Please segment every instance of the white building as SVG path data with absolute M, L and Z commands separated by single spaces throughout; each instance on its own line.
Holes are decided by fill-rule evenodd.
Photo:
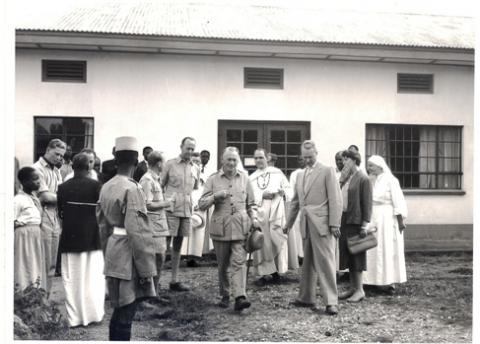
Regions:
M 77 151 L 86 146 L 93 147 L 102 160 L 110 159 L 115 137 L 122 135 L 137 136 L 141 145 L 149 145 L 173 157 L 178 154 L 180 141 L 185 136 L 195 136 L 199 150 L 208 149 L 212 154 L 212 163 L 217 163 L 220 151 L 227 145 L 238 145 L 247 168 L 254 150 L 258 145 L 278 154 L 280 166 L 287 174 L 295 168 L 300 141 L 311 137 L 319 147 L 319 160 L 334 166 L 334 154 L 352 144 L 359 145 L 363 158 L 373 154 L 384 155 L 402 184 L 409 208 L 407 249 L 472 249 L 473 215 L 474 25 L 472 18 L 384 13 L 342 12 L 255 6 L 229 6 L 216 3 L 165 3 L 141 1 L 132 3 L 119 2 L 75 8 L 64 14 L 23 18 L 16 27 L 16 109 L 15 126 L 16 154 L 21 166 L 31 164 L 41 154 L 49 138 L 62 137 Z

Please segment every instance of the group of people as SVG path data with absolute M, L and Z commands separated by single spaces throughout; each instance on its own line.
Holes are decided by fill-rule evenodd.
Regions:
M 57 138 L 50 142 L 44 155 L 33 166 L 20 169 L 17 176 L 22 188 L 15 197 L 15 282 L 21 289 L 35 282 L 49 292 L 55 265 L 61 265 L 61 274 L 66 295 L 67 316 L 71 326 L 84 325 L 103 320 L 105 293 L 114 309 L 110 323 L 109 340 L 129 340 L 137 303 L 141 299 L 159 295 L 159 281 L 167 250 L 170 249 L 172 271 L 169 289 L 173 291 L 187 291 L 192 288 L 178 278 L 181 255 L 200 256 L 213 248 L 217 257 L 220 301 L 219 307 L 229 308 L 232 295 L 236 312 L 251 306 L 246 293 L 247 263 L 246 238 L 253 229 L 260 229 L 263 235 L 263 246 L 251 256 L 257 285 L 279 282 L 286 270 L 301 268 L 300 295 L 291 303 L 301 307 L 314 307 L 316 300 L 316 286 L 320 286 L 327 314 L 338 314 L 338 298 L 357 303 L 364 298 L 363 284 L 389 286 L 406 281 L 402 231 L 405 227 L 406 206 L 398 181 L 392 174 L 382 157 L 370 156 L 367 166 L 369 176 L 360 165 L 361 159 L 355 146 L 336 155 L 336 170 L 317 161 L 317 148 L 311 139 L 303 142 L 299 159 L 300 168 L 292 173 L 289 181 L 280 169 L 274 167 L 275 157 L 259 147 L 254 153 L 256 169 L 251 175 L 243 168 L 237 147 L 228 147 L 223 151 L 220 170 L 209 168 L 209 151 L 195 152 L 196 140 L 187 136 L 180 143 L 180 156 L 167 161 L 163 153 L 146 146 L 142 152 L 145 159 L 139 163 L 137 141 L 134 137 L 119 137 L 113 150 L 114 159 L 103 162 L 101 171 L 94 151 L 85 149 L 60 166 L 67 149 L 66 144 Z M 379 246 L 354 256 L 348 251 L 347 239 L 354 235 L 364 236 L 375 228 Z M 337 273 L 349 269 L 351 288 L 344 293 L 337 293 Z

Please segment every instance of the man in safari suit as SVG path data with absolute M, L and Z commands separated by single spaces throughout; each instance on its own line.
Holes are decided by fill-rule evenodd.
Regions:
M 300 229 L 303 242 L 304 256 L 299 294 L 293 305 L 300 307 L 315 307 L 316 299 L 316 283 L 319 278 L 321 291 L 326 307 L 326 313 L 330 315 L 338 314 L 338 295 L 336 281 L 336 273 L 335 252 L 336 240 L 340 235 L 340 228 L 342 209 L 342 203 L 340 187 L 336 179 L 334 169 L 323 165 L 317 161 L 317 150 L 313 141 L 307 140 L 302 143 L 302 153 L 306 166 L 305 170 L 299 172 L 294 189 L 294 195 L 288 212 L 286 225 L 284 229 L 287 234 L 291 228 L 300 211 Z

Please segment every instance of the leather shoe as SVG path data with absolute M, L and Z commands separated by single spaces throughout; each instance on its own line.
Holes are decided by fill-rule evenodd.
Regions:
M 292 305 L 296 307 L 310 308 L 314 308 L 315 306 L 316 305 L 312 303 L 308 303 L 298 300 L 299 299 L 294 299 L 296 300 L 290 302 L 290 305 Z
M 219 307 L 224 308 L 228 308 L 230 304 L 230 300 L 229 296 L 223 296 L 221 300 L 218 305 Z
M 257 286 L 262 287 L 267 285 L 268 283 L 267 279 L 264 277 L 262 277 L 258 279 L 253 283 Z
M 247 301 L 245 296 L 240 296 L 235 299 L 234 310 L 236 311 L 240 311 L 244 309 L 249 308 L 251 305 L 252 304 L 248 301 Z
M 173 283 L 171 282 L 169 285 L 169 289 L 172 291 L 182 292 L 185 291 L 189 291 L 190 289 L 189 287 L 181 282 L 177 282 Z
M 189 259 L 191 260 L 188 260 L 186 266 L 189 267 L 199 267 L 199 266 L 198 262 L 193 259 Z
M 333 305 L 329 305 L 327 306 L 326 307 L 326 314 L 331 315 L 336 315 L 338 314 L 338 310 L 337 306 Z

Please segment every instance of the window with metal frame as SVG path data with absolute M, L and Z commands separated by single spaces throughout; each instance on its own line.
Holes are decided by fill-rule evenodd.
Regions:
M 462 126 L 413 125 L 381 124 L 366 124 L 366 160 L 372 155 L 379 155 L 384 157 L 392 172 L 399 179 L 400 185 L 405 189 L 450 190 L 459 190 L 462 186 Z
M 62 60 L 42 60 L 42 82 L 75 82 L 86 83 L 86 69 L 87 65 L 86 61 Z
M 42 117 L 36 116 L 34 119 L 34 161 L 37 161 L 39 157 L 43 155 L 50 140 L 56 138 L 60 139 L 72 148 L 73 155 L 79 152 L 84 148 L 89 148 L 93 149 L 94 145 L 94 119 L 91 117 Z
M 278 89 L 283 89 L 283 69 L 267 68 L 255 68 L 246 67 L 244 70 L 244 88 L 255 88 Z

